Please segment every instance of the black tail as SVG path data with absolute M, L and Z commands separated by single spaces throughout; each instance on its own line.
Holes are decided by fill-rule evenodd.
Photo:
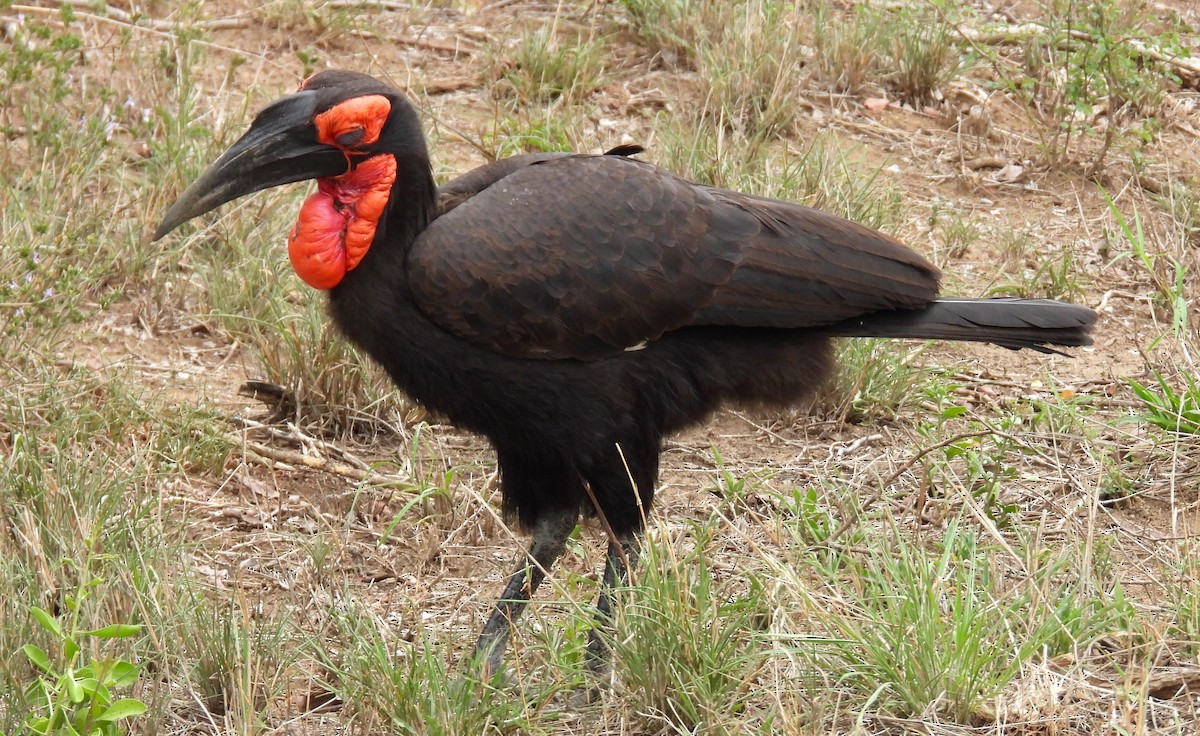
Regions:
M 877 312 L 835 324 L 826 329 L 832 336 L 886 337 L 987 342 L 1011 349 L 1029 348 L 1044 353 L 1062 353 L 1047 346 L 1084 346 L 1092 344 L 1089 334 L 1096 319 L 1095 311 L 1082 306 L 1057 301 L 1007 298 L 977 299 L 937 299 L 921 309 Z

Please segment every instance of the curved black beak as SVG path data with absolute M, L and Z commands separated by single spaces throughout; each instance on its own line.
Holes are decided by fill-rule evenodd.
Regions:
M 313 120 L 316 112 L 316 91 L 301 91 L 274 102 L 260 112 L 247 132 L 196 180 L 176 201 L 167 212 L 152 238 L 157 241 L 183 223 L 234 199 L 271 187 L 303 180 L 339 175 L 347 171 L 348 163 L 344 153 L 338 149 L 318 142 Z

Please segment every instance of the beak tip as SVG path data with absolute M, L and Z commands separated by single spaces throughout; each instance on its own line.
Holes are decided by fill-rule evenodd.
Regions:
M 179 226 L 184 221 L 172 216 L 173 212 L 169 212 L 157 226 L 152 237 L 152 242 L 160 240 Z
M 152 237 L 152 242 L 161 239 L 184 223 L 203 212 L 191 213 L 194 198 L 185 192 L 166 212 L 157 226 Z

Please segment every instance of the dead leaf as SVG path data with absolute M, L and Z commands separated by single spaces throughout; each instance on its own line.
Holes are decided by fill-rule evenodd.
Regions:
M 341 698 L 335 693 L 318 685 L 314 685 L 307 693 L 298 693 L 292 696 L 292 706 L 295 711 L 303 713 L 318 712 L 333 712 L 343 709 L 344 703 Z
M 253 509 L 240 507 L 228 507 L 220 510 L 218 514 L 219 518 L 229 519 L 237 522 L 240 529 L 256 529 L 265 528 L 266 520 L 260 513 Z
M 1023 178 L 1024 170 L 1022 166 L 1010 163 L 998 171 L 995 176 L 995 181 L 1006 183 L 1014 183 Z
M 994 168 L 998 169 L 1003 168 L 1006 164 L 1006 160 L 993 156 L 984 156 L 971 159 L 964 162 L 964 166 L 971 170 L 976 170 L 986 168 Z
M 243 470 L 238 476 L 239 482 L 248 490 L 257 497 L 268 499 L 276 499 L 280 496 L 278 490 L 272 488 L 263 482 L 255 478 Z
M 885 98 L 866 98 L 862 101 L 864 106 L 869 112 L 878 113 L 883 111 L 891 104 L 889 100 Z

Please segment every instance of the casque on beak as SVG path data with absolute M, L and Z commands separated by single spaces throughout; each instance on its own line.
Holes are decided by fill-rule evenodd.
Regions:
M 342 150 L 318 142 L 314 119 L 316 112 L 316 92 L 305 90 L 283 98 L 262 109 L 246 133 L 181 194 L 165 215 L 152 238 L 158 240 L 185 222 L 237 198 L 268 188 L 299 181 L 341 175 L 350 167 Z

